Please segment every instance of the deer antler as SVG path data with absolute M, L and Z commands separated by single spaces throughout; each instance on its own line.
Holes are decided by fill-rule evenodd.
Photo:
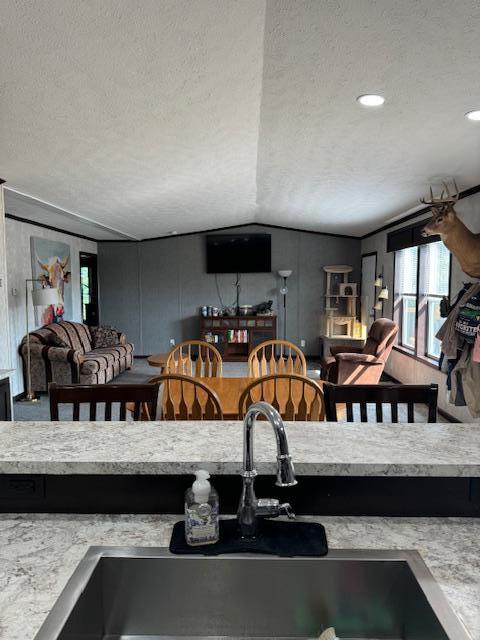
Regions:
M 450 202 L 454 202 L 458 201 L 460 193 L 457 185 L 455 180 L 453 180 L 453 184 L 455 188 L 455 193 L 451 194 L 448 186 L 446 182 L 441 183 L 444 185 L 444 186 L 447 192 L 448 198 L 444 200 Z
M 453 182 L 456 191 L 452 194 L 449 189 L 447 182 L 442 182 L 444 188 L 442 190 L 440 197 L 434 197 L 432 188 L 430 185 L 430 201 L 425 198 L 419 199 L 423 204 L 428 205 L 435 206 L 435 205 L 451 203 L 454 204 L 459 198 L 460 193 L 457 185 L 455 179 Z M 447 196 L 444 195 L 446 190 Z

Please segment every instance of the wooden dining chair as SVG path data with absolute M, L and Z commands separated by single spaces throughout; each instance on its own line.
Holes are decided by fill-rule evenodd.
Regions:
M 168 356 L 165 368 L 165 373 L 175 373 L 198 378 L 221 377 L 223 366 L 222 356 L 216 347 L 206 342 L 198 340 L 189 340 L 181 343 L 172 349 Z
M 59 421 L 59 405 L 67 404 L 72 406 L 72 421 L 80 421 L 80 405 L 88 405 L 88 417 L 81 418 L 92 421 L 101 420 L 112 421 L 112 409 L 113 405 L 119 405 L 119 420 L 123 422 L 126 418 L 127 402 L 134 420 L 147 419 L 155 420 L 158 401 L 159 384 L 124 384 L 118 385 L 106 384 L 84 385 L 58 385 L 54 383 L 49 383 L 50 415 L 52 421 Z M 97 404 L 104 404 L 103 417 L 97 418 Z
M 209 388 L 207 384 L 189 376 L 167 373 L 152 378 L 147 382 L 160 385 L 157 415 L 159 420 L 223 420 L 223 413 L 221 403 L 215 391 Z
M 354 422 L 354 407 L 358 405 L 360 422 L 368 422 L 368 404 L 375 405 L 375 422 L 381 422 L 386 421 L 394 423 L 399 423 L 399 406 L 406 405 L 407 411 L 407 422 L 411 423 L 415 422 L 415 405 L 425 405 L 427 409 L 427 423 L 433 423 L 437 421 L 437 409 L 438 385 L 434 384 L 428 385 L 397 385 L 387 384 L 365 385 L 337 385 L 325 383 L 323 388 L 325 399 L 327 421 L 338 421 L 338 414 L 337 409 L 338 405 L 346 405 L 346 422 Z M 390 405 L 390 418 L 384 418 L 384 405 Z
M 286 373 L 307 376 L 307 368 L 305 356 L 299 347 L 289 341 L 283 340 L 269 340 L 261 343 L 250 352 L 248 360 L 248 377 L 252 377 L 257 378 L 261 376 Z
M 258 401 L 265 401 L 272 405 L 286 421 L 323 421 L 325 416 L 325 410 L 322 386 L 315 381 L 302 375 L 284 373 L 286 374 L 275 374 L 261 377 L 250 383 L 244 390 L 239 399 L 239 418 L 242 419 L 250 405 Z

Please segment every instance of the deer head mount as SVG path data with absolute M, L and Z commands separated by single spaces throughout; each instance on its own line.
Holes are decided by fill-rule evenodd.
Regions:
M 451 193 L 447 183 L 443 182 L 443 188 L 439 197 L 435 197 L 433 193 L 432 187 L 430 187 L 430 199 L 421 198 L 421 202 L 431 208 L 432 214 L 432 218 L 422 231 L 422 235 L 425 237 L 432 235 L 446 235 L 451 227 L 455 226 L 456 220 L 456 213 L 454 207 L 459 198 L 460 193 L 457 184 L 453 180 L 454 191 Z
M 453 181 L 454 191 L 451 192 L 446 182 L 443 183 L 443 189 L 439 197 L 435 197 L 430 187 L 430 199 L 421 198 L 421 202 L 429 206 L 433 215 L 431 219 L 425 226 L 422 231 L 423 236 L 439 235 L 444 244 L 457 259 L 463 272 L 475 278 L 480 278 L 480 234 L 472 233 L 457 216 L 454 207 L 459 198 L 459 190 L 455 181 Z

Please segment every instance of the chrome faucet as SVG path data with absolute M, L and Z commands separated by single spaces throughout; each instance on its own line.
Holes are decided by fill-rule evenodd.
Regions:
M 242 473 L 243 487 L 237 514 L 240 531 L 242 538 L 253 538 L 257 534 L 257 517 L 276 517 L 282 514 L 287 515 L 290 519 L 294 519 L 295 515 L 289 503 L 280 504 L 277 499 L 257 499 L 254 489 L 254 483 L 257 472 L 254 466 L 253 453 L 253 427 L 259 414 L 264 415 L 271 424 L 275 434 L 277 449 L 277 476 L 276 485 L 280 487 L 289 487 L 297 484 L 295 477 L 293 465 L 289 452 L 287 436 L 281 416 L 276 409 L 266 402 L 256 402 L 248 408 L 244 421 L 244 431 L 243 469 Z

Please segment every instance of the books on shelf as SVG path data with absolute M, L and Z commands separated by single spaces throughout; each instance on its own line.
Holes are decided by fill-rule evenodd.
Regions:
M 230 343 L 239 343 L 241 344 L 248 343 L 248 330 L 244 329 L 240 329 L 234 330 L 232 329 L 227 331 L 227 341 Z

